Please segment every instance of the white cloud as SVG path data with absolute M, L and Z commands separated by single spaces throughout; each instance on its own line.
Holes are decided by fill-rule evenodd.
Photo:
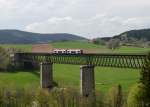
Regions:
M 37 22 L 27 25 L 25 29 L 26 31 L 30 31 L 42 33 L 57 33 L 55 32 L 60 33 L 75 33 L 80 34 L 79 26 L 80 28 L 82 24 L 81 25 L 80 21 L 75 19 L 76 20 L 72 19 L 73 18 L 68 16 L 66 17 L 55 17 L 49 18 L 49 19 L 42 22 Z
M 69 17 L 64 17 L 58 18 L 60 17 L 54 17 L 44 21 L 45 22 L 38 22 L 26 26 L 25 30 L 35 32 L 50 33 L 57 33 L 55 32 L 62 33 L 72 33 L 81 35 L 85 37 L 90 38 L 104 36 L 110 36 L 118 34 L 127 30 L 133 29 L 137 29 L 149 27 L 146 25 L 150 25 L 150 18 L 143 18 L 145 17 L 137 18 L 124 18 L 117 16 L 111 16 L 105 15 L 101 14 L 103 15 L 96 15 L 95 17 L 91 17 L 88 19 L 76 19 Z
M 48 22 L 51 23 L 59 23 L 67 21 L 71 21 L 73 19 L 70 17 L 63 17 L 61 18 L 55 17 L 48 19 Z
M 112 36 L 127 30 L 134 29 L 145 28 L 150 27 L 150 16 L 149 12 L 150 8 L 150 0 L 0 0 L 0 15 L 1 13 L 0 22 L 0 28 L 11 28 L 13 29 L 18 28 L 24 30 L 37 32 L 44 33 L 59 33 L 61 32 L 78 34 L 89 38 L 95 37 L 106 36 Z

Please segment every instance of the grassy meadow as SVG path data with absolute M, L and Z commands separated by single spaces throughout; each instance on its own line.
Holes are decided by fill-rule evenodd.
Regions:
M 28 52 L 32 50 L 32 45 L 30 44 L 18 44 L 20 45 L 16 44 L 0 44 L 0 47 L 6 48 L 7 49 L 12 48 L 16 48 L 21 50 L 26 51 Z
M 98 45 L 86 42 L 55 42 L 50 44 L 55 48 L 76 48 L 88 50 L 92 52 L 94 51 L 98 53 L 142 53 L 150 51 L 150 49 L 148 48 L 132 47 L 123 46 L 117 49 L 113 50 L 108 49 L 106 46 L 102 45 Z
M 95 79 L 96 89 L 99 91 L 105 92 L 113 86 L 119 84 L 121 84 L 123 87 L 124 91 L 128 91 L 128 87 L 130 87 L 136 83 L 137 81 L 138 83 L 139 74 L 139 70 L 133 69 L 114 68 L 102 67 L 96 67 L 95 70 Z M 0 73 L 0 85 L 3 86 L 7 85 L 19 87 L 36 87 L 38 88 L 40 84 L 40 77 L 39 72 L 36 71 L 32 72 L 19 71 L 14 73 L 3 72 L 5 73 Z M 79 88 L 80 82 L 80 66 L 76 65 L 71 65 L 55 64 L 54 67 L 54 81 L 57 82 L 60 87 L 70 87 Z
M 95 70 L 95 77 L 96 89 L 99 91 L 105 92 L 113 86 L 119 84 L 121 84 L 124 90 L 124 91 L 128 91 L 128 89 L 138 81 L 140 72 L 139 71 L 141 70 L 133 69 L 116 68 L 102 67 L 96 67 Z M 28 86 L 35 87 L 39 87 L 40 79 L 40 77 L 39 72 L 35 71 L 33 72 L 29 71 L 31 72 L 16 71 L 15 73 L 1 72 L 0 73 L 0 85 L 2 86 L 9 85 L 13 85 L 19 87 L 24 87 Z M 80 80 L 80 66 L 78 65 L 70 65 L 58 64 L 54 64 L 54 79 L 58 84 L 61 87 L 72 87 L 79 88 Z M 104 52 L 127 53 L 141 53 L 150 51 L 150 49 L 148 48 L 128 47 L 122 47 L 113 51 L 108 49 L 104 46 L 101 46 L 90 43 L 84 42 L 57 42 L 55 43 L 51 43 L 51 45 L 55 48 L 77 48 L 93 50 L 97 52 Z M 32 48 L 32 45 L 8 45 L 4 44 L 6 45 L 0 45 L 1 46 L 7 48 L 13 47 L 14 48 L 18 48 L 29 52 Z
M 150 51 L 150 49 L 148 48 L 132 47 L 123 46 L 117 49 L 113 50 L 108 49 L 106 46 L 102 45 L 98 45 L 86 42 L 82 42 L 78 41 L 80 42 L 68 41 L 70 42 L 66 41 L 68 42 L 53 42 L 49 44 L 54 48 L 66 48 L 64 49 L 71 48 L 76 48 L 88 50 L 93 52 L 94 51 L 98 53 L 142 53 Z M 23 50 L 29 52 L 32 50 L 32 44 L 18 44 L 20 45 L 16 44 L 0 44 L 1 47 L 8 48 L 15 48 Z

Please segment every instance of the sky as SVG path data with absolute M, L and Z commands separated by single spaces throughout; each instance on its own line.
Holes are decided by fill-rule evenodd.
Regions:
M 136 29 L 143 29 L 150 28 L 150 0 L 0 0 L 0 29 L 15 29 L 27 31 L 31 32 L 44 33 L 69 33 L 79 35 L 88 38 L 104 37 L 117 35 L 125 31 Z

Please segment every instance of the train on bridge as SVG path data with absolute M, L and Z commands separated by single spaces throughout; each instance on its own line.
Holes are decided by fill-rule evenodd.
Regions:
M 52 53 L 55 54 L 83 54 L 83 50 L 81 49 L 54 49 Z

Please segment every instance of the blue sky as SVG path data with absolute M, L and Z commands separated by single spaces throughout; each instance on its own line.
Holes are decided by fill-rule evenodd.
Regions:
M 150 28 L 150 0 L 0 0 L 0 29 L 17 29 L 34 32 L 43 33 L 70 33 L 79 35 L 83 36 L 87 38 L 93 38 L 97 37 L 112 36 L 128 30 L 137 29 Z

